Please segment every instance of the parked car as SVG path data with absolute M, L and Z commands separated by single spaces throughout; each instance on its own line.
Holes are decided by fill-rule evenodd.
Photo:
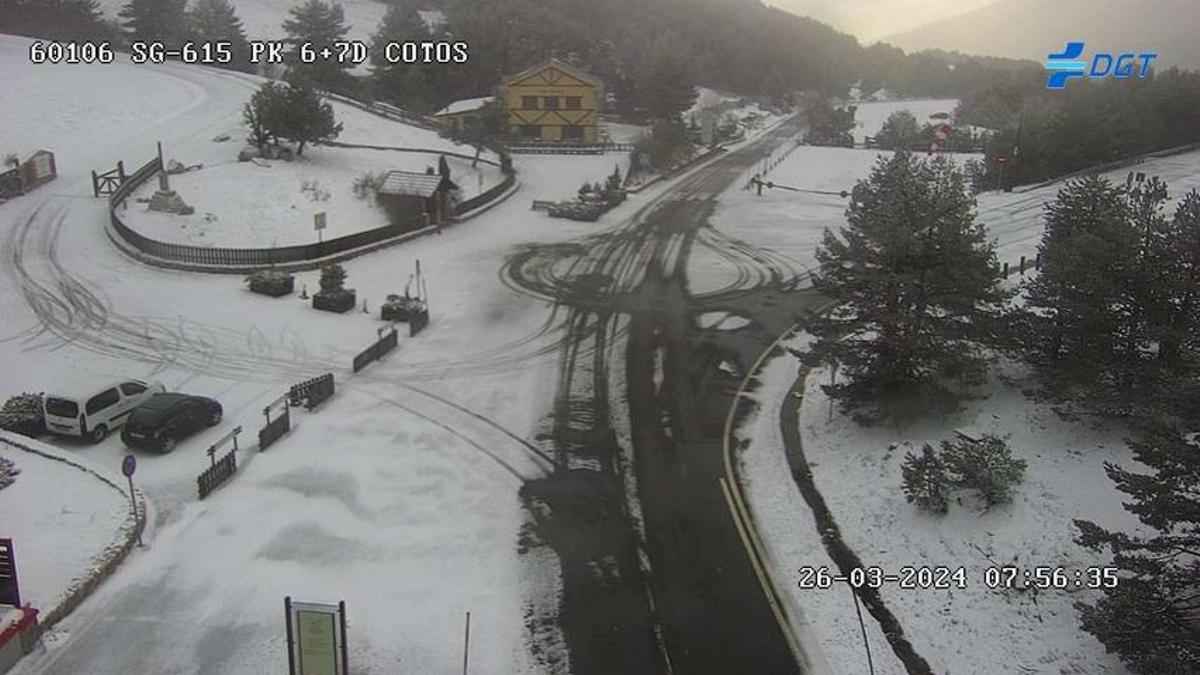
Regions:
M 127 446 L 169 452 L 173 450 L 179 441 L 202 428 L 216 426 L 222 419 L 223 410 L 219 402 L 206 397 L 177 393 L 156 393 L 136 408 L 121 433 L 121 439 Z
M 84 437 L 95 443 L 103 441 L 111 431 L 122 425 L 135 408 L 154 395 L 166 391 L 161 382 L 146 382 L 139 380 L 126 380 L 96 388 L 85 395 L 49 394 L 44 399 L 44 414 L 47 430 L 57 434 Z

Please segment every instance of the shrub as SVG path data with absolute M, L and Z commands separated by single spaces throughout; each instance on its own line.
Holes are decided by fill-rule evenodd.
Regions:
M 10 459 L 0 457 L 0 490 L 14 482 L 17 474 L 21 472 Z
M 976 490 L 989 507 L 1010 501 L 1013 488 L 1023 480 L 1027 465 L 1025 461 L 1013 458 L 1009 446 L 1004 439 L 991 435 L 986 435 L 976 441 L 965 439 L 942 442 L 942 458 L 953 482 L 958 486 Z
M 343 312 L 353 308 L 356 303 L 356 295 L 353 289 L 344 288 L 346 273 L 342 266 L 335 263 L 322 268 L 319 284 L 321 290 L 313 296 L 313 307 L 324 311 Z
M 9 431 L 32 437 L 38 436 L 45 432 L 42 394 L 24 393 L 9 398 L 0 409 L 0 428 Z
M 386 177 L 386 172 L 381 171 L 379 172 L 363 172 L 353 181 L 353 194 L 360 199 L 375 198 L 380 190 Z
M 930 444 L 923 444 L 920 456 L 910 452 L 906 454 L 902 465 L 903 487 L 907 501 L 915 504 L 919 508 L 938 514 L 945 514 L 948 509 L 948 496 L 951 486 L 946 464 Z
M 249 285 L 251 291 L 257 293 L 274 297 L 278 297 L 289 294 L 294 291 L 294 277 L 290 274 L 277 270 L 259 270 L 247 276 L 246 281 Z

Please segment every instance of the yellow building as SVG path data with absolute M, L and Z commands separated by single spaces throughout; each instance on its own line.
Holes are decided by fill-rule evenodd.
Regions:
M 507 113 L 510 137 L 515 141 L 579 143 L 597 143 L 597 115 L 603 95 L 603 84 L 599 79 L 556 59 L 551 59 L 507 78 L 500 85 L 499 92 Z

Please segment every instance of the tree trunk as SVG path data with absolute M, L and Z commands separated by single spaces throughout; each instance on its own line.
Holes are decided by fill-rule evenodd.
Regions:
M 298 147 L 297 152 L 297 157 L 302 156 L 305 145 L 305 141 L 301 140 Z

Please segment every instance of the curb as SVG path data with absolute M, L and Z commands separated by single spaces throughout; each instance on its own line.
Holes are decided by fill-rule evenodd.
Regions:
M 76 608 L 106 579 L 111 576 L 131 551 L 145 528 L 149 504 L 143 492 L 135 488 L 134 493 L 139 513 L 128 512 L 119 530 L 116 540 L 108 545 L 104 550 L 90 559 L 87 576 L 74 579 L 63 594 L 57 605 L 42 612 L 39 620 L 41 632 L 45 632 L 67 617 Z M 44 458 L 65 463 L 93 476 L 111 487 L 127 499 L 129 494 L 113 480 L 96 469 L 74 459 L 38 449 L 14 439 L 23 437 L 7 432 L 0 432 L 0 441 L 7 445 Z
M 140 262 L 154 267 L 204 273 L 229 274 L 245 274 L 262 269 L 263 265 L 239 266 L 210 266 L 169 260 L 146 254 L 124 240 L 113 228 L 110 219 L 106 219 L 103 227 L 108 238 L 122 253 Z M 393 238 L 312 260 L 275 264 L 274 269 L 286 272 L 297 272 L 314 270 L 331 263 L 344 261 L 435 233 L 439 229 L 433 225 L 405 233 Z M 443 226 L 443 229 L 471 219 L 506 201 L 524 186 L 518 180 L 510 188 L 488 202 L 466 213 L 456 216 L 449 225 Z

